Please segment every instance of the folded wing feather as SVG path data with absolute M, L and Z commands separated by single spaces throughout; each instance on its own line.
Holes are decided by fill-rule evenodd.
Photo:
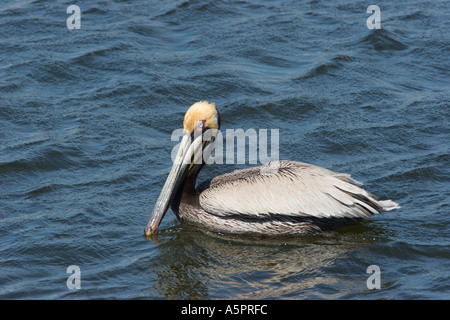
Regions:
M 393 208 L 398 205 L 391 201 L 377 201 L 375 197 L 361 188 L 360 183 L 350 178 L 348 174 L 338 173 L 319 167 L 305 163 L 290 161 L 275 161 L 259 167 L 235 171 L 215 178 L 211 181 L 210 187 L 203 191 L 200 196 L 200 205 L 209 213 L 220 216 L 242 216 L 254 218 L 260 218 L 280 216 L 330 218 L 364 218 Z

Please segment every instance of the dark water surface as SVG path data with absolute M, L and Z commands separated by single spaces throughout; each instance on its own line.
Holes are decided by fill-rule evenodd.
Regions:
M 73 1 L 8 1 L 1 2 L 0 18 L 0 299 L 182 298 L 203 299 L 236 298 L 269 299 L 450 299 L 450 183 L 449 140 L 450 34 L 448 1 L 375 1 L 381 10 L 381 30 L 369 30 L 366 25 L 368 1 L 143 1 L 76 1 L 81 10 L 81 30 L 68 30 L 66 9 Z M 182 118 L 189 105 L 199 100 L 215 101 L 222 114 L 222 129 L 280 129 L 280 158 L 307 162 L 350 174 L 382 199 L 392 199 L 401 204 L 401 209 L 370 218 L 358 225 L 321 235 L 283 239 L 254 239 L 210 234 L 180 223 L 169 210 L 156 237 L 149 240 L 142 233 L 171 165 L 172 131 L 182 126 Z M 68 290 L 66 283 L 69 265 L 78 265 L 81 272 L 81 289 Z M 250 165 L 207 165 L 200 175 L 205 178 Z M 381 288 L 369 290 L 366 284 L 370 264 L 380 267 Z

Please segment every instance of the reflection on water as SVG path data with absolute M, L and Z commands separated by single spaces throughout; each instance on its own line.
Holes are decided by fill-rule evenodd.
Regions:
M 350 227 L 351 231 L 342 233 L 334 232 L 318 236 L 306 236 L 295 238 L 252 238 L 209 233 L 189 226 L 182 225 L 161 231 L 150 239 L 157 244 L 159 253 L 156 259 L 149 261 L 149 269 L 156 274 L 156 282 L 153 288 L 159 296 L 171 299 L 205 299 L 228 298 L 246 299 L 279 298 L 299 298 L 307 288 L 323 287 L 324 295 L 335 294 L 339 296 L 347 292 L 335 293 L 327 292 L 328 286 L 335 286 L 340 280 L 327 272 L 329 268 L 339 269 L 335 262 L 371 243 L 375 238 L 367 239 L 368 234 L 376 234 L 378 230 L 365 226 Z M 364 270 L 357 284 L 363 291 L 365 287 Z M 349 273 L 349 270 L 334 270 L 338 272 Z

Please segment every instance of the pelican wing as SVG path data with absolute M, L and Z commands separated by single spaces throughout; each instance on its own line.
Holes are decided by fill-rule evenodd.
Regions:
M 364 218 L 393 208 L 398 205 L 390 200 L 382 201 L 377 201 L 375 197 L 359 187 L 360 183 L 350 178 L 349 174 L 336 173 L 326 169 L 305 163 L 289 161 L 274 161 L 259 167 L 235 171 L 215 178 L 211 182 L 210 187 L 203 191 L 200 196 L 200 204 L 206 212 L 220 216 L 239 216 L 255 218 L 263 218 L 281 216 L 327 218 Z

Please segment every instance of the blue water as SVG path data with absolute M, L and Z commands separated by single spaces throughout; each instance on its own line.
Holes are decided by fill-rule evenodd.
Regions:
M 430 299 L 450 299 L 449 182 L 450 55 L 449 10 L 448 1 L 375 2 L 381 8 L 381 30 L 366 27 L 368 1 L 255 1 L 251 0 L 211 1 L 15 1 L 6 0 L 0 10 L 0 299 Z M 280 239 L 256 239 L 212 234 L 180 223 L 169 209 L 156 236 L 148 240 L 142 233 L 171 165 L 170 152 L 177 142 L 170 141 L 172 131 L 181 127 L 184 113 L 190 105 L 199 100 L 214 101 L 222 114 L 222 129 L 280 129 L 280 158 L 311 163 L 348 174 L 365 184 L 366 189 L 383 199 L 394 199 L 402 208 L 366 220 L 357 225 L 320 235 Z M 200 180 L 250 165 L 207 165 L 200 174 Z M 81 9 L 81 29 L 68 30 L 66 7 L 76 3 Z M 80 268 L 81 289 L 67 288 L 67 268 L 74 264 Z M 371 264 L 380 267 L 380 289 L 367 288 L 367 269 Z

